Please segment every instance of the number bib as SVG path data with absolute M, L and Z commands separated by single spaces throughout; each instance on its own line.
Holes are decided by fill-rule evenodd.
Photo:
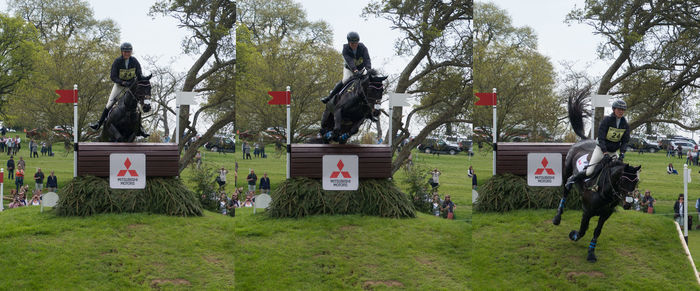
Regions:
M 132 69 L 120 69 L 119 74 L 119 78 L 126 81 L 129 80 L 133 79 L 135 76 L 135 68 L 130 68 Z
M 607 140 L 614 142 L 619 142 L 624 134 L 626 130 L 627 129 L 620 129 L 612 127 L 611 126 L 608 130 L 606 137 Z

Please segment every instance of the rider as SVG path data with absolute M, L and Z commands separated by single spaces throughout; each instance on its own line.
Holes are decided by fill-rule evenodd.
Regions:
M 621 100 L 617 100 L 612 104 L 613 112 L 611 115 L 605 117 L 601 122 L 598 129 L 597 145 L 590 158 L 589 165 L 586 170 L 570 177 L 567 181 L 566 188 L 570 190 L 572 185 L 579 180 L 591 175 L 594 170 L 594 166 L 605 156 L 620 150 L 619 160 L 623 160 L 624 156 L 630 136 L 629 126 L 624 116 L 627 106 L 625 101 Z
M 367 48 L 364 44 L 359 42 L 360 38 L 358 32 L 348 32 L 347 37 L 348 43 L 343 45 L 343 49 L 342 54 L 345 62 L 343 70 L 343 77 L 342 81 L 338 82 L 328 96 L 322 98 L 321 101 L 326 104 L 332 97 L 340 92 L 340 91 L 350 78 L 364 68 L 368 70 L 371 69 L 371 60 Z
M 135 57 L 131 56 L 133 48 L 129 42 L 125 42 L 120 45 L 121 55 L 115 59 L 111 67 L 110 78 L 114 83 L 111 93 L 106 106 L 98 122 L 90 125 L 91 129 L 98 130 L 107 116 L 110 109 L 116 102 L 121 93 L 129 87 L 134 80 L 143 80 L 148 79 L 142 75 L 142 70 L 139 62 Z M 140 124 L 137 135 L 147 137 L 150 135 L 144 132 Z

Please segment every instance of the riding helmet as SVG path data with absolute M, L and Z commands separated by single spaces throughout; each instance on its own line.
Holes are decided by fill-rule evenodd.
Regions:
M 123 42 L 120 47 L 121 51 L 124 51 L 131 52 L 133 49 L 132 45 L 128 42 Z
M 347 38 L 348 42 L 359 42 L 360 38 L 358 33 L 353 31 L 347 34 Z
M 612 107 L 613 109 L 618 108 L 624 110 L 628 109 L 627 108 L 627 105 L 625 101 L 621 100 L 617 100 L 613 102 Z

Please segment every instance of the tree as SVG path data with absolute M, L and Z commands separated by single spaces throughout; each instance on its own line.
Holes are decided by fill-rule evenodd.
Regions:
M 431 86 L 420 86 L 421 80 L 432 75 L 437 75 L 449 69 L 462 74 L 460 84 L 467 88 L 467 94 L 454 96 L 441 96 L 427 100 L 407 114 L 405 123 L 401 122 L 403 113 L 402 108 L 395 108 L 391 121 L 393 125 L 393 132 L 388 133 L 398 137 L 393 140 L 392 148 L 410 135 L 408 128 L 414 114 L 427 111 L 438 106 L 447 110 L 427 121 L 426 125 L 412 141 L 408 143 L 408 148 L 413 148 L 438 127 L 450 123 L 467 123 L 467 105 L 473 100 L 471 96 L 472 40 L 471 22 L 472 18 L 472 1 L 468 0 L 443 1 L 435 0 L 423 0 L 401 1 L 382 0 L 372 2 L 362 11 L 365 17 L 372 15 L 386 19 L 392 23 L 392 28 L 399 30 L 402 35 L 396 44 L 397 54 L 410 57 L 410 61 L 399 75 L 395 90 L 398 93 L 415 93 L 422 98 L 433 93 L 425 90 Z M 408 157 L 410 151 L 401 151 L 393 162 L 392 171 L 396 172 Z
M 322 113 L 325 107 L 319 100 L 321 96 L 325 96 L 337 81 L 341 79 L 342 57 L 331 45 L 332 33 L 326 22 L 309 22 L 300 4 L 287 0 L 262 1 L 258 0 L 245 0 L 239 2 L 239 20 L 241 24 L 239 41 L 243 42 L 237 51 L 246 53 L 255 51 L 255 61 L 249 65 L 258 67 L 254 70 L 248 70 L 253 75 L 241 80 L 237 89 L 239 114 L 246 117 L 238 120 L 242 128 L 258 131 L 273 127 L 277 136 L 286 136 L 286 120 L 285 108 L 281 106 L 270 106 L 266 104 L 269 99 L 266 91 L 282 91 L 289 85 L 292 91 L 291 122 L 291 135 L 293 142 L 298 142 L 306 136 L 318 133 Z
M 475 75 L 477 92 L 491 92 L 493 87 L 498 89 L 498 109 L 497 132 L 498 140 L 506 140 L 528 132 L 533 141 L 555 133 L 559 123 L 559 118 L 565 114 L 559 99 L 554 93 L 555 77 L 553 67 L 548 58 L 538 53 L 536 35 L 529 27 L 514 28 L 505 11 L 492 4 L 476 4 L 474 62 L 478 69 Z M 492 135 L 492 114 L 490 105 L 474 109 L 473 114 L 474 124 L 481 127 L 488 135 Z
M 700 23 L 697 12 L 700 8 L 700 1 L 695 0 L 641 1 L 587 0 L 583 8 L 575 9 L 568 15 L 567 20 L 587 24 L 606 39 L 600 44 L 598 53 L 602 59 L 612 61 L 601 78 L 595 93 L 616 95 L 628 100 L 628 110 L 634 118 L 630 124 L 632 130 L 644 124 L 653 123 L 672 123 L 689 130 L 700 129 L 696 118 L 684 119 L 677 111 L 678 106 L 689 108 L 696 98 L 696 91 L 700 84 L 697 79 L 700 75 L 700 53 L 697 49 L 697 44 L 700 40 Z M 603 113 L 602 109 L 596 109 L 596 120 L 601 120 Z
M 215 79 L 230 73 L 236 61 L 233 28 L 236 21 L 236 2 L 229 0 L 165 0 L 152 5 L 150 15 L 169 15 L 180 22 L 179 27 L 189 30 L 191 34 L 183 40 L 183 52 L 199 56 L 187 72 L 182 90 L 188 92 L 196 91 L 213 92 L 217 89 Z M 206 142 L 220 129 L 235 120 L 235 110 L 230 110 L 218 117 L 201 137 L 189 146 L 180 161 L 180 171 L 186 168 L 194 156 L 198 148 Z M 196 126 L 200 113 L 222 106 L 222 102 L 230 102 L 230 99 L 218 98 L 213 102 L 208 101 L 195 113 L 191 125 L 189 121 L 190 113 L 188 104 L 181 106 L 180 132 L 183 137 L 179 146 L 181 149 L 185 142 L 197 135 Z M 228 91 L 229 96 L 236 93 L 232 91 Z M 187 134 L 182 134 L 187 130 Z
M 38 65 L 43 51 L 38 38 L 38 34 L 36 30 L 22 19 L 0 14 L 0 112 L 4 113 L 4 104 L 9 96 L 13 94 L 21 82 L 27 80 Z
M 175 94 L 179 85 L 184 79 L 184 74 L 176 72 L 170 67 L 158 65 L 156 59 L 145 59 L 152 74 L 151 82 L 152 86 L 152 101 L 155 105 L 151 111 L 142 118 L 149 120 L 151 124 L 150 128 L 155 131 L 162 124 L 164 136 L 170 135 L 170 126 L 168 120 L 168 114 L 176 115 L 176 112 L 168 105 L 175 101 Z M 172 139 L 174 140 L 174 130 Z

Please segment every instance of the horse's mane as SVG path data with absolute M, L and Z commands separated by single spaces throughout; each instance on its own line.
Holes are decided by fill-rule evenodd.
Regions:
M 623 167 L 622 174 L 628 173 L 627 169 L 629 165 L 618 159 L 608 157 L 603 159 L 599 162 L 599 166 L 595 170 L 593 177 L 599 177 L 597 180 L 597 185 L 601 196 L 609 200 L 617 199 L 621 199 L 622 197 L 613 196 L 612 193 L 607 193 L 610 191 L 606 191 L 606 185 L 609 185 L 612 189 L 612 173 L 614 168 Z

